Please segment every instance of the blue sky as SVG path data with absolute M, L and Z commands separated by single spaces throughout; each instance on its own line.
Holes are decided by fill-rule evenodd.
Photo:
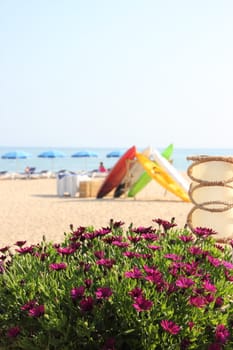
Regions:
M 62 0 L 0 0 L 0 104 L 1 146 L 127 147 L 133 144 L 139 147 L 150 145 L 162 148 L 171 142 L 177 147 L 223 147 L 233 148 L 232 134 L 233 116 L 233 0 Z

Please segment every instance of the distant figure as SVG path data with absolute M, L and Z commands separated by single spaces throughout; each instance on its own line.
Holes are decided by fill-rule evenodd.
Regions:
M 107 171 L 105 167 L 104 166 L 103 162 L 100 162 L 98 171 L 101 172 L 106 172 Z
M 25 171 L 26 174 L 29 174 L 30 172 L 30 168 L 31 167 L 27 166 L 24 171 Z

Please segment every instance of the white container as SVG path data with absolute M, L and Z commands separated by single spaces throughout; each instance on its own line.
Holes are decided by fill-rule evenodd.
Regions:
M 77 175 L 71 174 L 62 174 L 57 176 L 57 194 L 61 197 L 65 195 L 68 195 L 74 198 L 77 192 Z

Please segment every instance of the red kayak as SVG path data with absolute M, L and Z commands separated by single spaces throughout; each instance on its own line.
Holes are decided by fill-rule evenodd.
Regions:
M 101 198 L 105 196 L 121 183 L 122 180 L 125 176 L 127 172 L 129 166 L 128 162 L 134 159 L 136 154 L 136 148 L 137 147 L 133 146 L 127 150 L 119 159 L 109 173 L 106 178 L 99 190 L 97 194 L 97 198 Z

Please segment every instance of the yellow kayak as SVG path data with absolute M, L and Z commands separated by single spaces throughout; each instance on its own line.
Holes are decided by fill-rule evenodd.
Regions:
M 188 193 L 168 174 L 158 165 L 154 162 L 152 161 L 142 154 L 137 152 L 136 157 L 139 162 L 143 167 L 148 174 L 162 186 L 167 190 L 177 196 L 181 199 L 186 202 L 190 202 L 190 199 Z

